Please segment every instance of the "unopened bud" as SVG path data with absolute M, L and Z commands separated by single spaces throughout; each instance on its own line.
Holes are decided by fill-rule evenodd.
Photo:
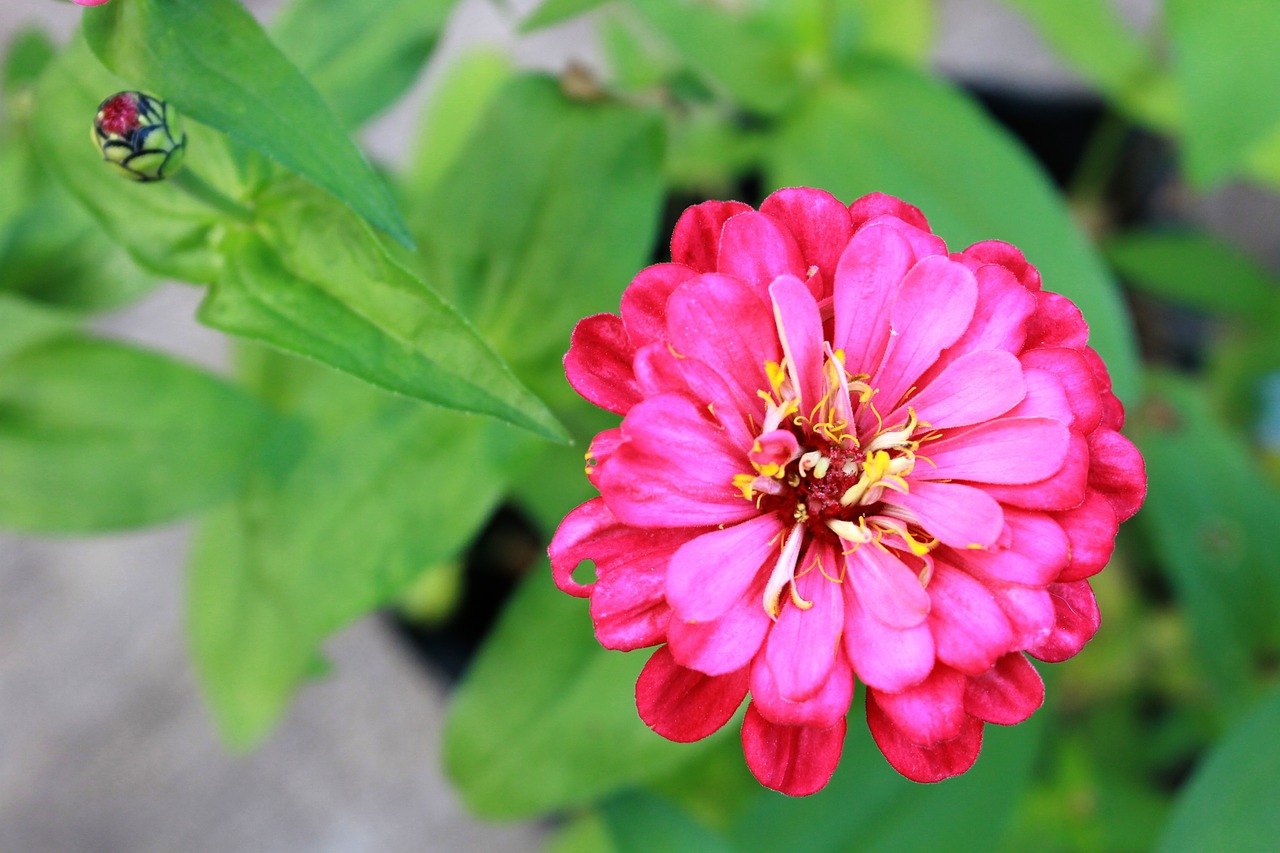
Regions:
M 113 95 L 102 102 L 94 119 L 93 138 L 105 160 L 131 179 L 142 182 L 162 180 L 174 174 L 180 167 L 184 157 L 187 138 L 177 112 L 164 101 L 136 91 L 125 91 Z

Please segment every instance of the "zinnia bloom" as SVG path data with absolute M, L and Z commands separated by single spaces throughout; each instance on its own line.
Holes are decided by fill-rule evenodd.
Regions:
M 988 241 L 951 255 L 916 207 L 877 193 L 846 206 L 825 191 L 795 187 L 772 194 L 757 211 L 738 202 L 706 202 L 684 212 L 672 238 L 672 262 L 643 269 L 623 294 L 620 313 L 591 316 L 577 324 L 565 362 L 569 382 L 588 401 L 623 416 L 620 426 L 595 436 L 586 473 L 601 494 L 566 516 L 549 548 L 558 587 L 589 599 L 596 635 L 603 646 L 624 651 L 658 645 L 636 684 L 638 713 L 656 732 L 674 741 L 697 741 L 722 727 L 750 695 L 741 731 L 746 763 L 763 784 L 793 796 L 813 793 L 825 785 L 839 761 L 856 675 L 866 686 L 866 716 L 871 735 L 891 765 L 909 779 L 927 783 L 965 772 L 978 757 L 984 724 L 1016 725 L 1042 704 L 1044 685 L 1026 656 L 1057 663 L 1076 654 L 1098 629 L 1099 613 L 1087 579 L 1108 563 L 1119 523 L 1137 511 L 1146 490 L 1143 463 L 1135 447 L 1118 433 L 1124 415 L 1078 308 L 1065 297 L 1041 289 L 1040 275 L 1012 245 Z M 583 560 L 593 561 L 598 579 L 585 586 L 571 576 Z

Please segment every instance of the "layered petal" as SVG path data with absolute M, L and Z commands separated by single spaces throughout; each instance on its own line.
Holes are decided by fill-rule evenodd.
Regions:
M 913 781 L 924 783 L 936 782 L 966 772 L 972 765 L 981 749 L 983 723 L 975 717 L 966 716 L 959 732 L 954 738 L 927 746 L 918 745 L 898 729 L 875 701 L 873 695 L 869 690 L 866 705 L 868 727 L 878 747 L 895 770 Z
M 652 655 L 640 674 L 636 686 L 636 704 L 640 717 L 657 733 L 675 742 L 692 742 L 704 738 L 718 730 L 731 718 L 746 696 L 750 676 L 746 670 L 721 676 L 709 676 L 681 666 L 674 660 L 666 647 L 661 647 Z
M 769 216 L 754 210 L 735 215 L 724 223 L 717 262 L 717 271 L 734 277 L 753 286 L 757 293 L 763 295 L 771 282 L 779 276 L 786 275 L 807 278 L 807 269 L 799 247 L 789 232 Z
M 742 726 L 743 749 L 748 767 L 762 785 L 791 796 L 806 796 L 820 790 L 829 780 L 839 762 L 848 723 L 843 719 L 829 728 L 778 725 L 769 721 L 753 705 L 749 705 Z
M 685 543 L 672 555 L 667 574 L 667 598 L 681 620 L 692 622 L 712 621 L 726 612 L 765 573 L 765 568 L 778 554 L 778 541 L 785 528 L 781 520 L 774 514 L 756 516 L 734 526 L 705 533 Z
M 618 414 L 624 414 L 642 399 L 632 368 L 633 348 L 620 318 L 610 314 L 598 314 L 584 319 L 577 324 L 572 335 L 571 347 L 564 360 L 566 376 L 574 389 L 587 400 L 600 407 Z
M 965 712 L 986 722 L 1002 725 L 1014 725 L 1023 721 L 1042 705 L 1045 693 L 1043 681 L 1036 670 L 1021 653 L 1011 653 L 1000 658 L 992 669 L 981 675 L 967 678 L 963 701 Z
M 958 672 L 940 664 L 919 684 L 898 692 L 871 691 L 878 706 L 897 730 L 915 743 L 926 746 L 954 738 L 959 735 L 966 718 L 964 702 L 967 679 Z
M 852 221 L 848 208 L 827 191 L 809 188 L 798 187 L 781 189 L 766 197 L 759 210 L 781 224 L 791 235 L 798 246 L 806 268 L 817 267 L 825 281 L 832 283 L 838 262 L 852 235 Z
M 719 250 L 722 226 L 730 217 L 753 209 L 749 205 L 734 201 L 709 201 L 687 208 L 677 222 L 672 236 L 671 251 L 673 262 L 691 268 L 698 273 L 715 272 Z

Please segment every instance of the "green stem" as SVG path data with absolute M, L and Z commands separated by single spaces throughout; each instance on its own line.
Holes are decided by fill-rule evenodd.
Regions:
M 252 209 L 243 205 L 209 184 L 189 170 L 181 170 L 168 179 L 168 183 L 176 186 L 203 203 L 242 223 L 251 224 L 256 220 Z

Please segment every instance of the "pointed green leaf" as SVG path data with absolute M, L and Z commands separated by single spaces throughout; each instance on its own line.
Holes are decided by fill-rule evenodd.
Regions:
M 25 531 L 82 532 L 135 527 L 174 519 L 228 497 L 252 469 L 273 420 L 267 411 L 237 389 L 207 373 L 155 353 L 89 338 L 59 337 L 22 350 L 4 362 L 0 371 L 0 526 Z
M 225 133 L 332 193 L 364 218 L 406 245 L 412 243 L 386 183 L 375 173 L 319 93 L 270 40 L 254 19 L 237 0 L 127 0 L 85 10 L 85 38 L 102 62 L 116 74 L 169 101 L 185 115 Z M 187 159 L 199 159 L 199 151 L 192 149 Z
M 852 78 L 857 84 L 829 84 L 812 91 L 803 107 L 789 117 L 771 153 L 767 175 L 770 186 L 809 185 L 825 188 L 848 202 L 873 190 L 893 194 L 921 208 L 935 230 L 956 250 L 981 240 L 999 239 L 1016 245 L 1042 273 L 1045 289 L 1065 294 L 1078 304 L 1091 328 L 1090 342 L 1106 359 L 1118 396 L 1131 401 L 1138 391 L 1136 350 L 1126 311 L 1112 280 L 1050 183 L 1025 152 L 960 92 L 906 68 L 867 64 Z

